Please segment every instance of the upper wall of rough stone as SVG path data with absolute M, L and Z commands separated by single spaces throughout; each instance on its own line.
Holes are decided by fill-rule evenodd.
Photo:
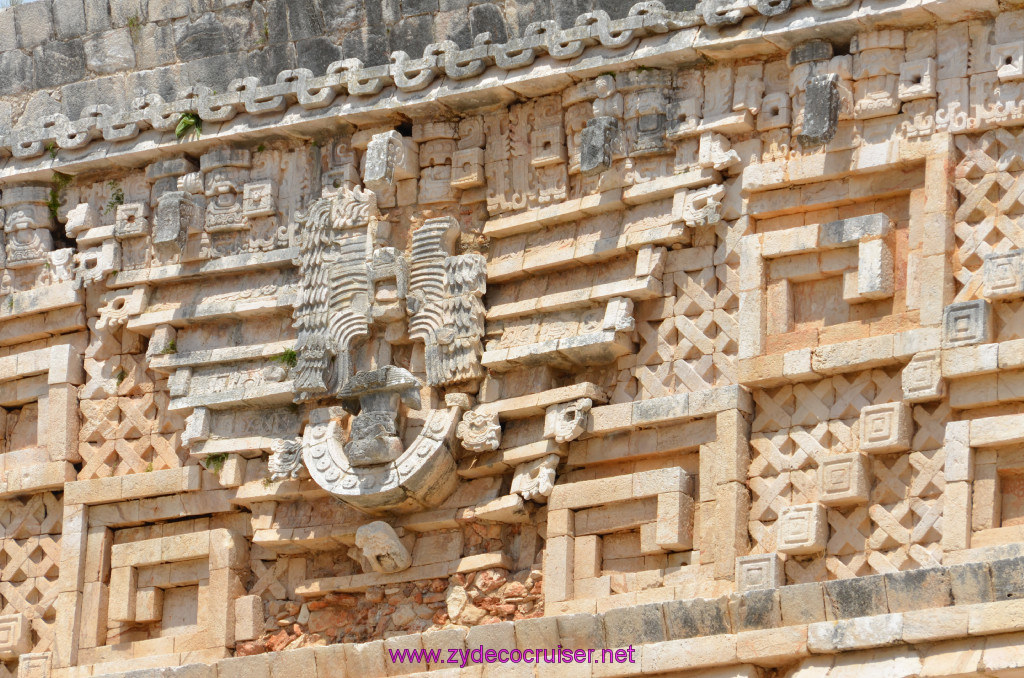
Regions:
M 123 110 L 133 98 L 155 93 L 169 100 L 181 97 L 191 86 L 202 85 L 223 91 L 233 79 L 254 76 L 267 84 L 285 69 L 306 68 L 321 75 L 329 64 L 343 58 L 358 58 L 368 65 L 388 63 L 390 53 L 400 49 L 417 58 L 428 44 L 450 39 L 465 49 L 486 32 L 495 44 L 520 36 L 530 22 L 553 20 L 563 27 L 572 26 L 581 13 L 602 9 L 613 19 L 626 16 L 632 3 L 627 0 L 506 0 L 479 4 L 470 0 L 109 0 L 40 0 L 0 11 L 0 131 L 27 112 L 34 115 L 61 113 L 76 120 L 85 106 L 102 102 Z M 693 10 L 695 0 L 667 0 L 663 4 L 670 10 Z

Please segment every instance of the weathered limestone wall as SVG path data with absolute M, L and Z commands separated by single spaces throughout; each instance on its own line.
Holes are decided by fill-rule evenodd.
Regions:
M 58 0 L 0 12 L 0 678 L 380 676 L 438 669 L 449 675 L 888 676 L 1018 675 L 1023 670 L 1024 480 L 1024 202 L 1021 198 L 1024 56 L 1024 6 L 1013 2 L 830 0 L 613 5 L 256 2 L 207 7 L 176 0 L 110 4 Z M 634 665 L 395 665 L 388 649 L 551 648 L 636 648 Z

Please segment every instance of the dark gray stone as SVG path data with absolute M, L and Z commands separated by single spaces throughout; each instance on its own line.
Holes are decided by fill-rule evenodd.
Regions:
M 84 0 L 86 21 L 86 31 L 90 33 L 108 30 L 111 28 L 110 6 L 107 0 Z
M 85 33 L 87 29 L 85 13 L 85 6 L 83 0 L 53 0 L 53 17 L 55 34 L 58 39 L 67 39 L 77 37 Z
M 30 2 L 15 6 L 13 9 L 15 21 L 17 28 L 19 43 L 22 48 L 31 48 L 49 41 L 52 37 L 53 29 L 50 4 L 46 2 Z
M 1013 558 L 993 561 L 989 563 L 992 581 L 995 602 L 1011 599 L 1024 598 L 1024 557 Z
M 72 120 L 79 119 L 82 115 L 82 111 L 85 107 L 101 103 L 112 106 L 116 110 L 125 110 L 130 102 L 131 97 L 128 92 L 125 76 L 121 75 L 114 75 L 67 84 L 61 88 L 62 93 L 61 102 L 62 112 Z
M 826 613 L 832 619 L 843 619 L 889 613 L 887 602 L 884 579 L 880 574 L 862 577 L 824 582 Z
M 632 607 L 612 609 L 604 613 L 605 638 L 608 646 L 613 648 L 659 642 L 666 640 L 665 622 L 661 603 L 655 603 Z
M 343 58 L 342 49 L 325 38 L 314 38 L 297 42 L 294 49 L 298 67 L 311 69 L 317 75 L 324 73 L 330 64 Z
M 778 590 L 782 617 L 784 625 L 791 625 L 821 622 L 826 620 L 822 583 L 813 582 L 809 583 L 780 587 Z
M 180 66 L 174 65 L 126 74 L 125 77 L 127 94 L 128 98 L 138 98 L 150 93 L 159 95 L 166 101 L 177 99 L 186 86 L 183 73 Z
M 246 67 L 246 60 L 243 56 L 236 53 L 213 56 L 186 63 L 182 67 L 185 80 L 192 85 L 206 85 L 219 92 L 225 92 L 231 81 L 251 74 Z
M 439 11 L 444 12 L 460 10 L 465 11 L 469 6 L 469 0 L 439 0 Z
M 988 563 L 983 562 L 974 562 L 950 566 L 948 570 L 950 578 L 952 595 L 956 605 L 963 605 L 992 602 L 996 599 Z
M 514 4 L 505 4 L 505 11 L 506 20 L 509 30 L 509 38 L 521 37 L 530 23 L 552 19 L 551 3 L 547 0 L 522 0 Z
M 401 0 L 402 12 L 403 16 L 412 16 L 430 13 L 435 13 L 439 11 L 439 4 L 438 0 Z
M 17 30 L 13 11 L 0 11 L 0 52 L 4 52 L 18 48 Z
M 608 170 L 611 166 L 614 145 L 618 136 L 618 123 L 616 119 L 608 116 L 600 116 L 587 121 L 586 125 L 581 134 L 580 149 L 580 166 L 582 175 L 593 175 L 602 173 Z
M 801 146 L 813 146 L 828 143 L 835 135 L 837 127 L 839 108 L 839 98 L 836 74 L 810 76 L 806 84 L 804 114 L 802 132 L 797 138 Z
M 68 83 L 79 81 L 85 76 L 86 66 L 85 50 L 80 38 L 65 42 L 52 41 L 33 50 L 33 59 L 35 66 L 35 83 L 38 88 L 54 87 Z
M 262 83 L 270 83 L 274 82 L 278 73 L 296 67 L 297 60 L 295 44 L 286 43 L 275 45 L 249 53 L 246 58 L 248 63 L 248 73 L 259 78 Z M 323 72 L 313 70 L 317 75 Z
M 346 35 L 342 42 L 342 48 L 346 57 L 359 59 L 367 66 L 389 63 L 389 52 L 386 41 L 383 35 L 364 28 Z
M 5 94 L 9 95 L 27 92 L 35 88 L 33 58 L 17 49 L 0 53 L 0 86 Z
M 923 609 L 944 607 L 953 604 L 949 572 L 944 568 L 925 568 L 885 574 L 886 600 L 890 612 L 900 612 Z
M 727 597 L 714 599 L 694 599 L 665 602 L 663 606 L 667 632 L 670 639 L 681 639 L 702 636 L 732 633 Z
M 433 41 L 433 17 L 429 15 L 420 15 L 400 20 L 392 32 L 390 38 L 390 50 L 403 50 L 412 57 L 422 57 L 425 47 Z
M 139 27 L 138 38 L 135 42 L 135 51 L 137 68 L 144 69 L 149 69 L 171 64 L 176 62 L 173 25 L 169 23 L 160 24 L 149 23 Z
M 595 10 L 605 10 L 613 20 L 627 16 L 632 4 L 631 0 L 594 0 L 592 4 Z
M 780 604 L 777 589 L 762 589 L 731 595 L 729 601 L 730 612 L 734 632 L 738 632 L 774 628 L 781 625 L 782 621 Z
M 112 27 L 125 27 L 133 24 L 140 25 L 145 22 L 146 14 L 141 0 L 109 0 L 110 7 L 111 23 Z
M 325 24 L 323 14 L 316 0 L 269 0 L 265 5 L 269 24 L 271 43 L 287 41 L 294 41 L 322 36 L 325 31 Z
M 240 42 L 237 35 L 232 35 L 225 25 L 211 14 L 207 14 L 194 22 L 182 22 L 175 29 L 175 43 L 178 56 L 181 61 L 189 61 L 241 49 Z
M 508 40 L 509 32 L 506 21 L 499 9 L 493 5 L 487 4 L 471 7 L 469 14 L 469 26 L 472 34 L 472 38 L 483 33 L 489 33 L 492 44 L 502 43 Z
M 791 50 L 788 55 L 788 62 L 791 68 L 799 64 L 808 62 L 828 60 L 832 58 L 834 50 L 832 44 L 825 40 L 811 40 L 798 45 Z

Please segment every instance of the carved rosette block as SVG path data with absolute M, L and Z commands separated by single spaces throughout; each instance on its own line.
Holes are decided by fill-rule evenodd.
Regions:
M 500 444 L 501 430 L 498 413 L 483 413 L 470 410 L 465 413 L 457 428 L 457 434 L 465 449 L 478 453 L 496 450 Z

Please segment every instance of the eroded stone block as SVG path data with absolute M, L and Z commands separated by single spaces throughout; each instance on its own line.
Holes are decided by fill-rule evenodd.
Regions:
M 777 588 L 783 585 L 784 577 L 782 562 L 778 554 L 769 554 L 736 557 L 736 579 L 737 591 L 743 592 L 752 590 Z
M 870 484 L 866 459 L 858 452 L 825 457 L 820 463 L 818 470 L 819 502 L 829 506 L 845 506 L 865 503 L 869 498 Z

